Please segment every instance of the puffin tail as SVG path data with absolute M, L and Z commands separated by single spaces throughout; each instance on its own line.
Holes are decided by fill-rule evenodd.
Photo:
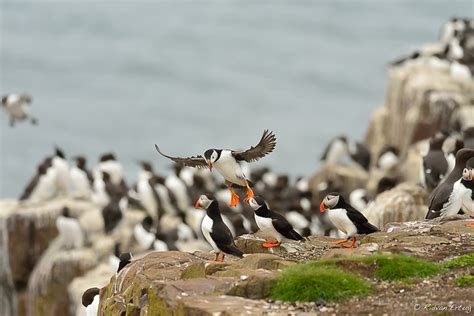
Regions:
M 360 228 L 360 233 L 367 234 L 373 233 L 379 231 L 379 229 L 375 226 L 368 222 L 362 224 Z
M 305 238 L 301 236 L 298 232 L 293 229 L 293 230 L 290 231 L 290 236 L 291 234 L 292 239 L 297 240 L 299 241 L 304 239 Z
M 219 248 L 224 252 L 228 254 L 242 258 L 243 256 L 243 252 L 236 247 L 232 245 L 221 245 Z

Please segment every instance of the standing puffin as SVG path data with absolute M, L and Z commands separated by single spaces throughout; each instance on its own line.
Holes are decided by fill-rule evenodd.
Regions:
M 331 222 L 342 232 L 346 233 L 347 239 L 337 241 L 336 244 L 340 244 L 347 248 L 356 248 L 356 234 L 369 234 L 378 231 L 378 228 L 368 222 L 367 218 L 361 213 L 345 201 L 343 197 L 338 193 L 329 193 L 320 204 L 320 211 L 323 213 L 328 211 L 328 216 Z M 348 241 L 351 236 L 352 238 L 352 244 L 348 245 L 343 243 Z
M 155 143 L 155 147 L 159 154 L 177 163 L 185 166 L 201 168 L 208 167 L 211 172 L 214 166 L 220 174 L 224 177 L 228 189 L 231 193 L 231 197 L 230 206 L 237 206 L 240 197 L 232 190 L 232 185 L 235 185 L 247 188 L 247 195 L 244 201 L 246 202 L 255 195 L 250 187 L 249 182 L 243 172 L 240 165 L 241 161 L 251 162 L 259 160 L 272 152 L 276 145 L 276 138 L 272 131 L 265 130 L 262 137 L 257 145 L 246 150 L 240 151 L 225 149 L 209 149 L 205 151 L 204 156 L 195 156 L 184 158 L 169 156 L 161 152 L 160 148 Z
M 429 150 L 427 154 L 422 158 L 422 171 L 421 178 L 423 185 L 431 191 L 442 181 L 446 174 L 448 170 L 448 163 L 444 153 L 442 149 L 443 144 L 446 138 L 444 137 L 433 137 L 429 142 Z
M 429 209 L 425 219 L 433 219 L 437 217 L 442 217 L 451 216 L 457 214 L 461 208 L 466 195 L 469 194 L 467 189 L 462 182 L 463 173 L 468 160 L 474 156 L 474 150 L 472 149 L 465 148 L 458 151 L 456 155 L 455 167 L 444 181 L 439 184 L 432 193 L 430 198 Z
M 299 233 L 295 231 L 293 227 L 284 216 L 269 209 L 269 206 L 263 198 L 257 196 L 249 199 L 249 204 L 255 212 L 255 218 L 257 225 L 261 231 L 273 237 L 276 240 L 267 240 L 262 246 L 265 248 L 269 248 L 279 246 L 283 238 L 286 238 L 294 240 L 302 240 L 304 239 Z
M 235 246 L 234 239 L 230 230 L 223 221 L 217 201 L 214 197 L 208 194 L 202 194 L 195 204 L 195 208 L 201 208 L 205 210 L 206 214 L 202 220 L 201 227 L 202 232 L 206 240 L 216 252 L 216 256 L 214 261 L 218 261 L 219 255 L 222 252 L 222 257 L 221 262 L 223 262 L 225 255 L 224 253 L 233 255 L 241 258 L 244 254 Z

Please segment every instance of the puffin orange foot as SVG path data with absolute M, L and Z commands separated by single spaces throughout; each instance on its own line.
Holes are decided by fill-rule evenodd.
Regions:
M 280 242 L 268 240 L 267 239 L 263 245 L 261 246 L 265 248 L 270 248 L 280 246 Z
M 331 243 L 335 244 L 339 244 L 344 243 L 348 241 L 348 239 L 344 239 L 346 240 L 339 240 Z
M 357 246 L 353 243 L 351 244 L 342 244 L 340 245 L 346 248 L 357 248 Z
M 247 187 L 247 195 L 244 199 L 244 203 L 245 202 L 247 203 L 250 199 L 251 198 L 255 197 L 254 196 L 253 190 L 249 187 Z
M 474 227 L 474 221 L 472 222 L 470 222 L 464 225 L 464 226 L 469 227 Z
M 239 197 L 238 195 L 232 192 L 231 193 L 231 197 L 230 206 L 233 207 L 237 206 L 240 198 Z

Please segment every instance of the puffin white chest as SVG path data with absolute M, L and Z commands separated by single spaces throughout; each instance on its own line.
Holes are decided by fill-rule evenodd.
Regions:
M 243 173 L 240 165 L 235 159 L 232 155 L 230 151 L 222 151 L 220 158 L 214 163 L 214 166 L 217 170 L 227 181 L 243 186 L 245 186 L 245 177 Z
M 216 244 L 210 235 L 212 231 L 213 221 L 210 217 L 206 214 L 203 219 L 202 223 L 201 224 L 201 230 L 206 240 L 212 247 L 215 251 L 220 251 Z
M 357 233 L 357 229 L 353 222 L 350 220 L 345 209 L 332 209 L 328 210 L 328 216 L 330 220 L 336 227 L 336 228 L 345 233 L 349 236 L 355 235 Z
M 255 213 L 255 220 L 259 228 L 263 235 L 274 238 L 275 239 L 280 242 L 284 237 L 274 228 L 272 221 L 272 219 L 270 218 L 259 216 Z
M 471 190 L 467 188 L 462 184 L 460 179 L 454 183 L 452 191 L 447 202 L 443 205 L 443 209 L 441 211 L 441 216 L 445 217 L 446 216 L 451 216 L 456 215 L 463 206 L 468 199 L 470 199 L 471 194 Z

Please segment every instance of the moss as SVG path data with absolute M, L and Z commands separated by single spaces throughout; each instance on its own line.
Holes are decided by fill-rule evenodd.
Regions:
M 168 308 L 165 300 L 156 295 L 155 290 L 154 292 L 153 288 L 149 288 L 148 291 L 148 304 L 147 311 L 148 315 L 168 315 Z
M 474 287 L 474 275 L 463 275 L 457 278 L 456 278 L 455 282 L 456 286 L 463 287 Z
M 452 269 L 468 267 L 474 267 L 474 253 L 470 253 L 472 254 L 468 254 L 456 257 L 452 259 L 445 262 L 442 266 L 447 269 Z
M 361 259 L 363 263 L 374 265 L 375 269 L 374 276 L 380 279 L 390 281 L 397 280 L 401 280 L 416 277 L 423 277 L 432 276 L 440 273 L 442 269 L 438 265 L 418 258 L 401 255 L 380 255 L 372 255 Z
M 336 301 L 354 297 L 361 297 L 371 293 L 372 286 L 357 276 L 330 265 L 324 266 L 319 263 L 314 263 L 299 264 L 285 269 L 278 277 L 276 282 L 271 289 L 271 297 L 276 300 L 295 301 L 315 301 L 321 298 L 328 301 Z

